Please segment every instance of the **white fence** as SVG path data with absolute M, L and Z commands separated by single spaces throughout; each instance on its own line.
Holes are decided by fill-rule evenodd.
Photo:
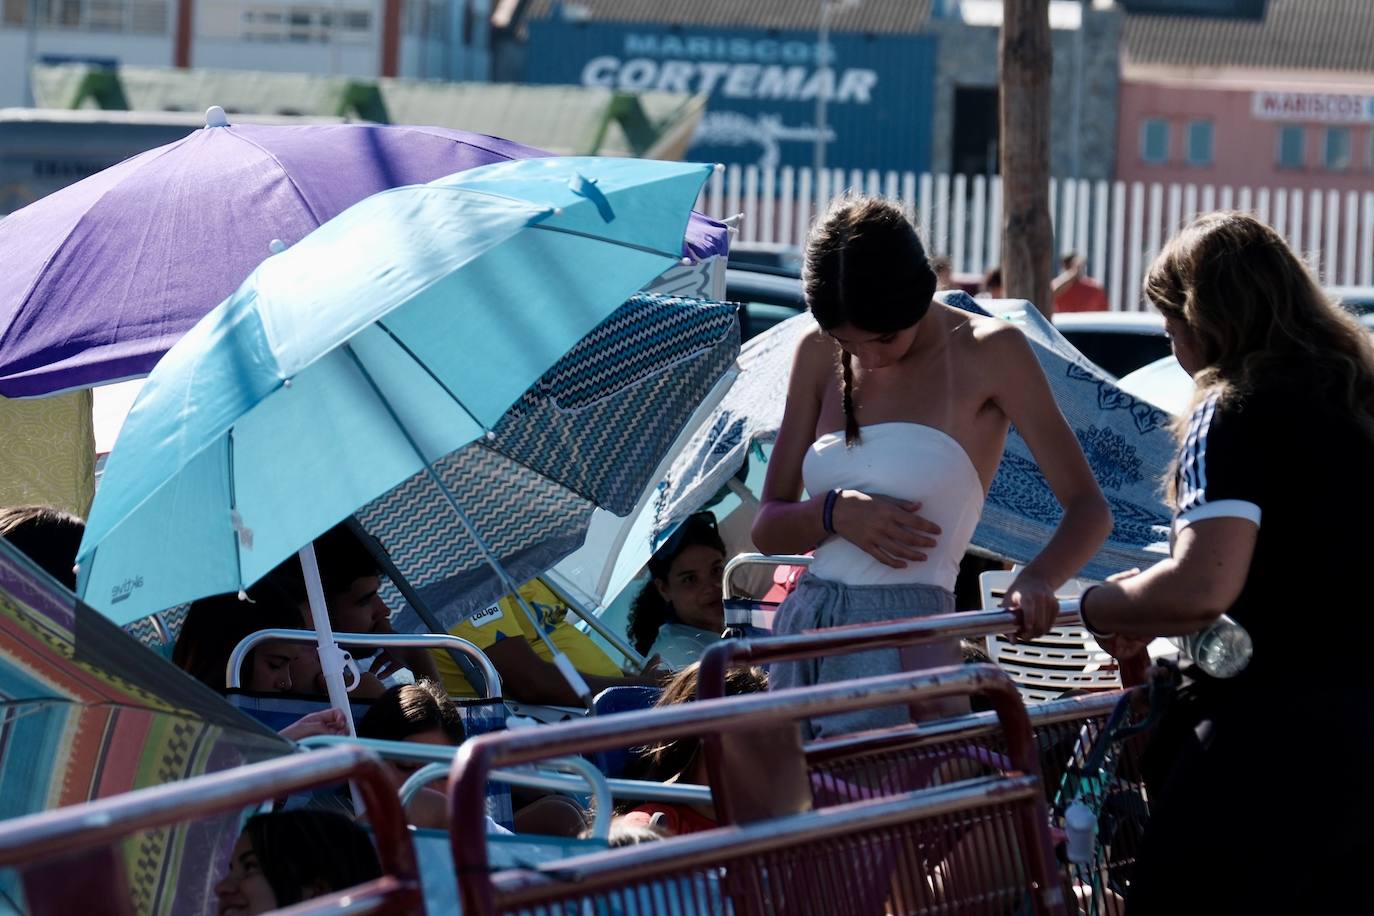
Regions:
M 1049 192 L 1056 254 L 1073 249 L 1088 259 L 1087 274 L 1106 284 L 1112 310 L 1143 308 L 1140 291 L 1144 273 L 1166 239 L 1198 214 L 1217 209 L 1249 210 L 1275 227 L 1316 269 L 1325 285 L 1374 285 L 1374 192 L 1267 188 L 1051 179 Z M 950 256 L 955 273 L 981 273 L 1000 261 L 1001 179 L 997 177 L 827 169 L 815 176 L 810 168 L 765 170 L 755 166 L 732 165 L 712 176 L 697 208 L 719 219 L 743 212 L 740 242 L 800 246 L 821 203 L 850 188 L 899 200 L 921 229 L 930 251 Z

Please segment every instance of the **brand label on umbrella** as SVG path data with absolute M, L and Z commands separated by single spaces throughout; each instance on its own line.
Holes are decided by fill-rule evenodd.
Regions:
M 481 627 L 502 619 L 505 614 L 498 605 L 493 605 L 479 612 L 472 617 L 469 622 L 474 626 Z
M 143 587 L 144 584 L 143 577 L 140 575 L 135 577 L 127 579 L 119 585 L 113 587 L 111 591 L 111 604 L 118 603 L 127 599 L 131 596 L 134 590 Z

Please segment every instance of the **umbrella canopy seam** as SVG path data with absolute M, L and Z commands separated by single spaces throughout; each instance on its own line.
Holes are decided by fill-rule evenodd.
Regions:
M 664 363 L 658 368 L 626 384 L 626 391 L 656 383 L 662 376 L 670 374 L 680 366 L 698 359 L 718 346 L 720 341 L 718 340 L 680 355 Z M 549 402 L 556 413 L 562 416 L 572 417 L 588 413 L 624 395 L 609 394 L 600 398 L 580 403 L 575 406 L 565 407 L 555 398 L 550 398 Z
M 407 356 L 411 358 L 438 387 L 485 433 L 490 431 L 486 424 L 480 421 L 449 386 L 432 369 L 427 362 L 423 360 L 380 319 L 374 324 L 387 335 Z M 348 348 L 355 361 L 358 361 L 351 348 Z
M 253 147 L 274 163 L 289 186 L 303 205 L 306 211 L 317 224 L 322 224 L 329 218 L 318 213 L 293 176 L 278 156 L 250 138 L 234 131 L 233 125 L 222 128 L 203 128 L 207 129 L 223 129 L 229 131 L 230 136 Z
M 68 246 L 77 235 L 74 230 L 67 233 L 60 244 L 54 248 L 39 270 L 35 272 L 33 280 L 18 301 L 9 321 L 0 335 L 0 346 L 8 342 L 15 324 L 53 261 L 66 251 Z M 153 151 L 157 153 L 138 165 L 133 171 L 140 171 L 147 165 L 162 158 L 198 134 L 192 133 L 178 141 Z M 89 206 L 82 212 L 73 225 L 73 230 L 79 227 L 87 220 L 98 204 L 120 186 L 113 185 L 107 189 Z
M 678 260 L 683 259 L 682 255 L 628 242 L 610 239 L 606 239 L 587 233 L 562 227 L 557 227 L 538 224 L 530 226 L 533 228 L 596 241 L 639 252 Z

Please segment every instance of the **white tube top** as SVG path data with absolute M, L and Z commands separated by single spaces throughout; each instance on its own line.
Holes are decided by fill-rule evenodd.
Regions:
M 863 426 L 859 443 L 847 449 L 843 432 L 827 433 L 814 442 L 803 459 L 803 478 L 807 491 L 814 496 L 839 487 L 921 503 L 919 514 L 942 528 L 935 547 L 921 549 L 929 558 L 925 561 L 909 561 L 901 570 L 884 565 L 842 537 L 831 536 L 816 549 L 810 572 L 821 578 L 850 585 L 925 584 L 953 590 L 960 563 L 979 520 L 984 499 L 981 478 L 966 451 L 954 438 L 939 429 L 914 422 L 896 421 Z

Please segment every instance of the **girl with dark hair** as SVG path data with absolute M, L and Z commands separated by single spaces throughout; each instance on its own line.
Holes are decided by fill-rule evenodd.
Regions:
M 412 685 L 399 685 L 386 690 L 357 725 L 357 737 L 438 746 L 454 746 L 462 743 L 466 735 L 459 707 L 436 681 L 421 680 Z M 585 827 L 585 814 L 575 802 L 563 796 L 536 796 L 515 813 L 516 832 L 568 835 L 575 836 Z M 424 786 L 413 795 L 405 809 L 409 823 L 417 827 L 433 829 L 447 829 L 450 805 L 444 792 Z M 398 791 L 411 776 L 430 761 L 394 759 L 385 761 Z M 510 833 L 487 816 L 486 827 L 489 834 Z
M 899 207 L 877 198 L 841 198 L 817 224 L 808 241 L 804 267 L 804 295 L 819 329 L 801 340 L 794 358 L 784 415 L 773 449 L 752 540 L 767 554 L 802 553 L 815 547 L 813 565 L 781 607 L 774 627 L 777 633 L 952 612 L 955 579 L 1001 457 L 1011 422 L 1027 442 L 1064 512 L 1056 533 L 1009 588 L 1003 605 L 1020 613 L 1022 638 L 1046 633 L 1059 607 L 1053 592 L 1089 559 L 1111 529 L 1111 515 L 1073 432 L 1062 417 L 1030 345 L 1013 325 L 931 301 L 937 283 L 916 232 Z M 917 652 L 890 650 L 774 665 L 769 682 L 776 689 L 961 661 L 958 640 Z M 819 720 L 811 726 L 818 735 L 875 728 L 904 722 L 906 711 L 894 708 Z M 932 705 L 934 714 L 959 712 L 959 703 Z
M 358 723 L 357 735 L 361 738 L 455 747 L 465 739 L 465 731 L 458 707 L 437 683 L 422 679 L 414 684 L 394 686 L 381 695 Z M 443 793 L 426 788 L 416 793 L 406 810 L 409 821 L 416 826 L 441 829 L 448 824 L 448 804 Z M 386 763 L 398 791 L 408 778 L 427 763 L 422 760 L 387 759 Z
M 635 599 L 628 618 L 628 633 L 638 651 L 648 656 L 656 655 L 670 668 L 680 668 L 697 660 L 706 647 L 719 639 L 724 626 L 722 580 L 726 550 L 713 514 L 708 511 L 694 514 L 684 521 L 651 558 L 648 565 L 651 578 Z
M 190 607 L 173 649 L 172 663 L 221 695 L 229 689 L 226 677 L 229 660 L 235 647 L 246 637 L 260 630 L 273 629 L 302 629 L 302 619 L 287 595 L 266 580 L 248 589 L 248 600 L 242 600 L 235 594 L 225 594 L 197 600 Z M 266 640 L 247 653 L 240 668 L 241 689 L 254 693 L 301 693 L 292 676 L 291 664 L 303 653 L 315 651 L 309 646 L 280 640 Z M 296 741 L 314 735 L 338 735 L 347 733 L 343 713 L 333 708 L 310 713 L 279 731 L 283 737 Z
M 17 507 L 0 507 L 0 536 L 71 591 L 76 589 L 75 559 L 84 531 L 84 523 L 81 519 L 62 510 L 47 506 L 21 506 Z
M 368 834 L 344 815 L 307 808 L 253 816 L 247 822 L 231 854 L 227 873 L 215 886 L 219 916 L 251 916 L 272 911 L 380 878 L 382 870 Z
M 236 594 L 225 594 L 197 600 L 191 604 L 173 649 L 172 662 L 215 691 L 223 693 L 229 688 L 226 679 L 228 661 L 234 648 L 249 634 L 266 629 L 302 629 L 302 617 L 287 596 L 265 582 L 248 589 L 248 600 L 240 600 Z M 240 682 L 243 689 L 253 692 L 295 692 L 289 664 L 310 647 L 278 640 L 268 640 L 249 652 L 240 670 Z
M 1175 354 L 1195 383 L 1193 411 L 1178 426 L 1179 452 L 1166 484 L 1174 513 L 1170 555 L 1146 571 L 1123 573 L 1081 595 L 1083 621 L 1108 651 L 1122 660 L 1140 655 L 1151 637 L 1197 633 L 1226 613 L 1250 632 L 1254 654 L 1244 672 L 1220 681 L 1194 669 L 1153 740 L 1146 762 L 1152 779 L 1151 819 L 1132 878 L 1127 912 L 1337 912 L 1350 909 L 1351 893 L 1374 854 L 1369 824 L 1374 810 L 1367 769 L 1374 752 L 1374 702 L 1363 666 L 1339 663 L 1329 651 L 1330 634 L 1359 634 L 1366 626 L 1366 588 L 1351 561 L 1374 547 L 1366 522 L 1374 511 L 1374 352 L 1360 323 L 1325 297 L 1313 275 L 1277 232 L 1247 213 L 1203 215 L 1168 244 L 1148 272 L 1144 293 L 1163 314 Z M 1282 779 L 1312 766 L 1316 747 L 1322 776 L 1302 785 Z M 1312 740 L 1274 740 L 1295 725 Z
M 429 680 L 422 680 L 413 684 L 392 687 L 376 700 L 356 728 L 360 737 L 396 741 L 411 741 L 441 745 L 457 745 L 465 739 L 465 731 L 459 709 L 438 684 Z

